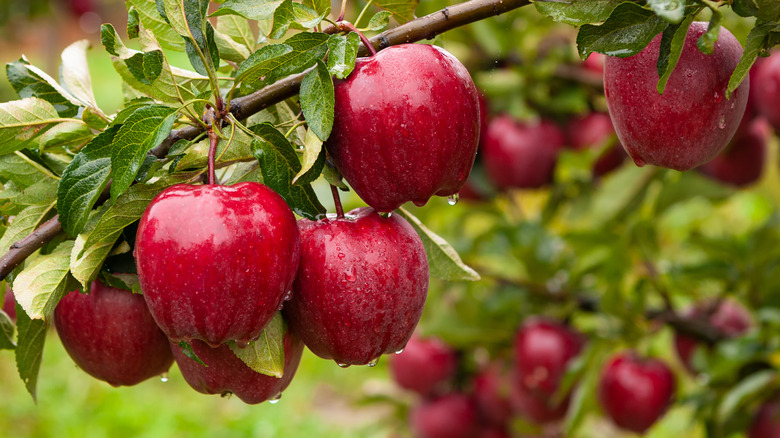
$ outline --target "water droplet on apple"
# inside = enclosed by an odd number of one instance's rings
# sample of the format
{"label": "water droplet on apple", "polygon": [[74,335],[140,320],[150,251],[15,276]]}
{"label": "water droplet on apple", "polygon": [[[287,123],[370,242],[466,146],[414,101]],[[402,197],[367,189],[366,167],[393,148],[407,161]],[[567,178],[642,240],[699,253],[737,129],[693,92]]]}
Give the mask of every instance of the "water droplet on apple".
{"label": "water droplet on apple", "polygon": [[275,404],[279,402],[282,396],[282,394],[281,392],[272,397],[268,400],[270,404]]}
{"label": "water droplet on apple", "polygon": [[237,347],[241,349],[247,348],[249,346],[249,342],[248,341],[244,341],[236,340],[235,342]]}
{"label": "water droplet on apple", "polygon": [[721,115],[721,116],[718,123],[718,127],[721,129],[725,129],[726,125],[726,120],[725,115]]}
{"label": "water droplet on apple", "polygon": [[284,298],[284,301],[288,301],[292,299],[293,293],[293,291],[292,290],[288,290]]}
{"label": "water droplet on apple", "polygon": [[457,193],[454,194],[449,196],[447,201],[449,205],[453,206],[457,204],[459,200],[459,194]]}
{"label": "water droplet on apple", "polygon": [[342,368],[346,368],[350,367],[350,364],[340,363],[337,362],[337,365]]}
{"label": "water droplet on apple", "polygon": [[221,394],[222,399],[223,398],[230,398],[232,396],[232,392],[228,391],[226,391]]}
{"label": "water droplet on apple", "polygon": [[162,373],[160,377],[161,382],[165,383],[169,381],[168,373],[166,372],[167,373]]}
{"label": "water droplet on apple", "polygon": [[369,367],[375,367],[378,363],[380,359],[379,355],[378,357],[375,358],[369,361],[367,365]]}
{"label": "water droplet on apple", "polygon": [[722,100],[722,95],[716,91],[714,94],[714,98],[716,103],[720,103]]}
{"label": "water droplet on apple", "polygon": [[402,348],[398,350],[394,353],[397,354],[401,354],[404,350],[404,348]]}
{"label": "water droplet on apple", "polygon": [[641,167],[645,166],[646,162],[642,159],[637,157],[636,158],[632,157],[634,162],[635,162],[636,166]]}
{"label": "water droplet on apple", "polygon": [[356,276],[354,267],[350,267],[346,272],[345,270],[344,276],[345,280],[349,281],[350,282],[355,282],[356,280]]}
{"label": "water droplet on apple", "polygon": [[343,259],[345,256],[345,254],[343,253],[338,253],[338,257],[339,259]]}

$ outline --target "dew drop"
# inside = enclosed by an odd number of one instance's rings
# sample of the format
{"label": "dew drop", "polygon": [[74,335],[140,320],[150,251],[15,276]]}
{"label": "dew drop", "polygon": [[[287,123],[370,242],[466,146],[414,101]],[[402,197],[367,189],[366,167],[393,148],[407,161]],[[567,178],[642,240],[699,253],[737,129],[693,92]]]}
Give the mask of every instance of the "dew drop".
{"label": "dew drop", "polygon": [[232,392],[228,391],[226,391],[221,394],[222,399],[223,398],[230,398],[232,396]]}
{"label": "dew drop", "polygon": [[404,349],[405,348],[402,348],[398,350],[394,353],[396,354],[400,354],[403,353]]}
{"label": "dew drop", "polygon": [[338,257],[339,259],[343,259],[345,256],[345,254],[343,253],[338,253]]}
{"label": "dew drop", "polygon": [[722,95],[716,91],[714,94],[715,103],[720,103],[722,100]]}
{"label": "dew drop", "polygon": [[641,167],[645,166],[646,162],[641,158],[637,157],[632,157],[634,162],[635,162],[636,166]]}
{"label": "dew drop", "polygon": [[350,267],[347,271],[344,272],[344,278],[349,282],[355,282],[356,280],[356,276],[354,267]]}
{"label": "dew drop", "polygon": [[449,196],[447,201],[449,205],[453,206],[457,204],[459,200],[459,194],[457,193]]}
{"label": "dew drop", "polygon": [[342,368],[346,368],[350,367],[350,364],[340,363],[337,362],[337,365]]}
{"label": "dew drop", "polygon": [[378,363],[380,359],[380,357],[376,357],[368,362],[367,366],[370,367],[375,367]]}
{"label": "dew drop", "polygon": [[281,400],[282,394],[281,392],[277,394],[269,399],[269,403],[274,404],[278,403]]}
{"label": "dew drop", "polygon": [[249,346],[249,342],[248,341],[244,341],[236,340],[235,342],[237,347],[241,349],[247,348]]}
{"label": "dew drop", "polygon": [[166,372],[161,374],[160,377],[161,382],[165,383],[169,381],[168,373]]}
{"label": "dew drop", "polygon": [[292,299],[293,293],[293,292],[291,289],[289,292],[288,290],[284,298],[284,301],[288,301]]}
{"label": "dew drop", "polygon": [[721,116],[718,123],[718,127],[721,129],[725,129],[726,125],[726,120],[725,115],[721,115]]}

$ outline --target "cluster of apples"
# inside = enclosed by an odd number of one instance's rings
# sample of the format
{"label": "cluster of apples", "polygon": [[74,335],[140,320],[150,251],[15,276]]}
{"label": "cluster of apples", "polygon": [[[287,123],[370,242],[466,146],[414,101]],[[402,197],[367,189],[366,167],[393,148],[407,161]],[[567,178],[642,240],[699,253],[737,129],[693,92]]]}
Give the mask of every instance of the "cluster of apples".
{"label": "cluster of apples", "polygon": [[[171,186],[152,199],[139,222],[133,250],[142,296],[94,282],[89,294],[70,292],[55,309],[54,322],[67,352],[84,371],[113,385],[132,385],[166,371],[175,360],[186,381],[199,392],[210,394],[232,393],[250,405],[278,397],[293,377],[305,345],[318,356],[336,361],[340,366],[375,364],[381,355],[403,350],[419,320],[426,300],[429,280],[428,261],[421,239],[405,219],[391,212],[407,201],[422,205],[433,195],[448,196],[458,192],[468,176],[476,154],[480,116],[477,91],[466,68],[449,53],[435,46],[410,44],[388,48],[371,57],[359,59],[349,78],[336,82],[336,112],[332,135],[326,145],[330,157],[358,195],[369,205],[344,214],[337,204],[338,213],[313,220],[297,219],[282,197],[262,183],[246,182],[230,186],[216,184]],[[284,322],[284,374],[280,379],[256,372],[236,356],[260,336],[280,310]]]}

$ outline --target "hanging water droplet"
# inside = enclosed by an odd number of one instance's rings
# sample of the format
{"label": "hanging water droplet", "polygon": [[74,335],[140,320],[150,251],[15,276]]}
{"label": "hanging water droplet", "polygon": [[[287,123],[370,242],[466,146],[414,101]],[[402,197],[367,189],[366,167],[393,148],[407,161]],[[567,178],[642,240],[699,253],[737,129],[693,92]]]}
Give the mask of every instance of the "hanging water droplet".
{"label": "hanging water droplet", "polygon": [[380,357],[377,357],[368,362],[368,367],[375,367],[378,363],[380,359]]}
{"label": "hanging water droplet", "polygon": [[279,402],[282,396],[282,394],[281,392],[272,397],[268,400],[270,404],[275,404]]}
{"label": "hanging water droplet", "polygon": [[400,354],[403,353],[404,349],[405,348],[402,348],[398,350],[394,353],[396,354]]}
{"label": "hanging water droplet", "polygon": [[346,368],[350,367],[350,364],[340,363],[337,362],[337,365],[342,368]]}
{"label": "hanging water droplet", "polygon": [[161,382],[165,383],[169,381],[168,373],[166,372],[161,374],[160,377]]}
{"label": "hanging water droplet", "polygon": [[284,301],[288,301],[292,299],[293,293],[293,291],[292,290],[288,290],[284,298]]}
{"label": "hanging water droplet", "polygon": [[232,392],[228,391],[226,391],[221,394],[222,399],[223,398],[230,398],[232,396]]}
{"label": "hanging water droplet", "polygon": [[247,341],[236,340],[235,342],[237,347],[241,349],[243,349],[249,346],[249,342]]}
{"label": "hanging water droplet", "polygon": [[447,201],[449,205],[453,206],[457,204],[459,200],[459,194],[457,193],[454,194],[449,196]]}

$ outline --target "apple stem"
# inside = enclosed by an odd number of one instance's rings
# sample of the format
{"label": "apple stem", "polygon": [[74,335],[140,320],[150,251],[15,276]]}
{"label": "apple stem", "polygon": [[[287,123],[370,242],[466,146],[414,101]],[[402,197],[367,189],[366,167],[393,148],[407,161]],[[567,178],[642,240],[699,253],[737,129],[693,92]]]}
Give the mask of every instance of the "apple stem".
{"label": "apple stem", "polygon": [[331,186],[331,191],[334,199],[335,209],[336,207],[337,218],[342,219],[345,217],[344,214],[343,207],[341,203],[340,196],[338,192],[338,188],[336,186],[332,185]]}
{"label": "apple stem", "polygon": [[340,31],[349,31],[357,33],[363,43],[370,52],[372,57],[377,54],[376,50],[367,37],[360,31],[351,23],[347,21],[343,21],[339,20],[336,24]]}
{"label": "apple stem", "polygon": [[338,17],[337,22],[343,20],[345,13],[346,6],[347,0],[342,0],[340,14]]}
{"label": "apple stem", "polygon": [[210,142],[210,145],[208,153],[208,184],[216,184],[215,163],[216,150],[219,139],[219,137],[215,130],[211,127],[208,133]]}

